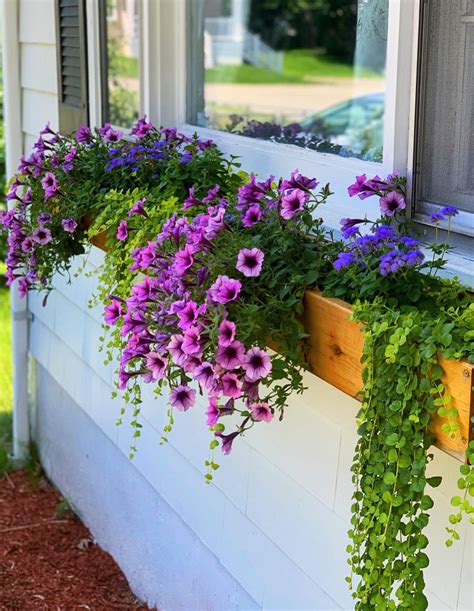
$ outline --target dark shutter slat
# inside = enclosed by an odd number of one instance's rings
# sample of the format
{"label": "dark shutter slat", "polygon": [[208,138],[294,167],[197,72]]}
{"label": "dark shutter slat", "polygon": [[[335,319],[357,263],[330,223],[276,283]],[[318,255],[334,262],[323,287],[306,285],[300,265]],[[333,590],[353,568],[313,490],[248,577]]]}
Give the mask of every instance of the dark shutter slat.
{"label": "dark shutter slat", "polygon": [[58,73],[60,96],[59,104],[60,126],[61,130],[68,133],[77,129],[81,123],[87,123],[87,68],[85,14],[85,0],[56,0]]}

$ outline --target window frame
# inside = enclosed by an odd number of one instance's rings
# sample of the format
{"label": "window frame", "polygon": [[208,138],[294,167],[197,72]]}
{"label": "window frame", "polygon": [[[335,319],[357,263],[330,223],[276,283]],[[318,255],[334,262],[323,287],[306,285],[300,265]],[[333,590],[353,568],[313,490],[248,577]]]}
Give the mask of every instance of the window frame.
{"label": "window frame", "polygon": [[[421,164],[423,156],[422,146],[423,128],[422,122],[419,118],[423,112],[425,97],[426,66],[425,59],[427,52],[427,42],[426,37],[428,0],[417,0],[417,26],[415,31],[416,39],[413,62],[414,81],[413,88],[412,116],[410,128],[411,135],[410,168],[411,179],[409,186],[409,214],[418,230],[427,242],[433,242],[437,239],[448,239],[448,232],[443,222],[438,229],[430,219],[431,214],[440,211],[443,205],[422,200],[420,193],[421,171]],[[472,256],[474,229],[474,212],[460,211],[459,215],[452,220],[450,228],[449,243],[461,252]]]}

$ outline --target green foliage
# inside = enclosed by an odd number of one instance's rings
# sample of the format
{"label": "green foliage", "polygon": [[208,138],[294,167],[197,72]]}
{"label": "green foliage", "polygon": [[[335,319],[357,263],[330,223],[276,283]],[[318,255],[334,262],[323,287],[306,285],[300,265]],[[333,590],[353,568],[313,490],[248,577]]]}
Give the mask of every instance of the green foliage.
{"label": "green foliage", "polygon": [[[459,296],[457,306],[440,307],[435,313],[409,306],[390,307],[381,299],[357,305],[353,317],[364,324],[363,379],[364,383],[363,402],[357,418],[359,438],[352,468],[354,491],[350,536],[353,542],[348,547],[351,576],[347,579],[351,585],[355,582],[356,609],[427,609],[423,571],[430,561],[424,550],[429,542],[424,532],[429,522],[429,511],[434,503],[425,488],[440,485],[441,477],[427,477],[426,468],[433,456],[427,451],[433,440],[429,432],[429,421],[436,412],[449,418],[444,431],[454,435],[458,428],[456,422],[457,413],[441,381],[443,371],[438,362],[438,354],[461,357],[469,355],[471,348],[464,340],[466,334],[472,334],[473,306]],[[465,498],[455,497],[452,504],[460,509],[458,514],[450,518],[451,525],[459,522],[463,512],[472,513],[472,507]],[[466,465],[461,468],[465,478],[459,484],[468,494],[473,493],[473,468]],[[448,530],[453,540],[459,537],[454,528]]]}

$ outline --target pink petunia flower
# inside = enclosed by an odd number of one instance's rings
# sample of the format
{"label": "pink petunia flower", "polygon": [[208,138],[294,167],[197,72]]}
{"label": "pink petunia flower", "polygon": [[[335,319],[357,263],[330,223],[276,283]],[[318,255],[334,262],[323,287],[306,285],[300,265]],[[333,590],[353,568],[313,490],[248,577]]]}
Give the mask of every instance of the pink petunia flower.
{"label": "pink petunia flower", "polygon": [[394,216],[397,211],[402,210],[406,208],[406,204],[405,199],[402,194],[395,191],[392,191],[380,198],[380,208],[382,213],[387,216]]}
{"label": "pink petunia flower", "polygon": [[226,346],[219,345],[216,356],[216,362],[226,370],[232,370],[242,365],[244,359],[245,353],[243,344],[238,341],[234,341]]}
{"label": "pink petunia flower", "polygon": [[211,363],[207,362],[203,362],[200,366],[196,367],[193,372],[193,378],[199,383],[201,387],[209,391],[213,388],[215,380],[214,373],[214,369]]}
{"label": "pink petunia flower", "polygon": [[236,332],[236,325],[232,321],[224,320],[219,326],[219,332],[218,341],[219,345],[224,346],[228,346],[234,341]]}
{"label": "pink petunia flower", "polygon": [[104,316],[106,324],[110,326],[114,325],[122,316],[123,312],[122,304],[118,299],[114,299],[111,304],[105,306],[104,311],[105,316]]}
{"label": "pink petunia flower", "polygon": [[61,223],[65,231],[69,233],[74,233],[76,230],[78,226],[77,222],[73,219],[69,218],[64,218]]}
{"label": "pink petunia flower", "polygon": [[227,397],[233,398],[235,399],[240,397],[242,393],[240,381],[238,376],[234,373],[227,373],[222,376],[221,380],[222,386],[222,394]]}
{"label": "pink petunia flower", "polygon": [[46,245],[48,243],[52,240],[52,235],[50,230],[46,227],[40,226],[35,229],[32,235],[32,239],[36,242],[42,245]]}
{"label": "pink petunia flower", "polygon": [[209,403],[207,411],[206,410],[207,422],[206,420],[208,426],[211,427],[215,426],[220,416],[220,410],[217,401],[215,397],[209,397]]}
{"label": "pink petunia flower", "polygon": [[196,355],[201,352],[200,333],[200,329],[196,326],[192,326],[185,330],[184,335],[184,339],[182,345],[182,351],[187,355]]}
{"label": "pink petunia flower", "polygon": [[174,407],[179,411],[187,412],[195,403],[195,399],[196,391],[192,389],[186,385],[180,385],[172,390],[170,397],[170,404]]}
{"label": "pink petunia flower", "polygon": [[259,277],[263,264],[264,258],[264,254],[260,249],[256,248],[248,249],[244,248],[239,251],[237,260],[236,269],[242,273],[245,277]]}
{"label": "pink petunia flower", "polygon": [[239,280],[232,279],[225,275],[220,275],[213,284],[208,291],[208,297],[216,303],[224,304],[237,299],[241,289],[241,284]]}
{"label": "pink petunia flower", "polygon": [[46,172],[44,176],[41,181],[41,183],[45,196],[45,201],[58,193],[58,184],[57,180],[55,176],[52,172]]}
{"label": "pink petunia flower", "polygon": [[128,235],[128,231],[127,222],[124,220],[122,220],[119,225],[117,230],[116,237],[117,239],[121,241],[125,241],[127,239]]}
{"label": "pink petunia flower", "polygon": [[309,198],[309,194],[304,191],[300,189],[293,189],[283,196],[281,202],[281,217],[287,220],[291,219],[294,215],[303,210],[305,205]]}
{"label": "pink petunia flower", "polygon": [[257,347],[251,347],[248,351],[244,359],[243,367],[245,371],[245,376],[248,382],[255,382],[265,377],[270,373],[272,366],[270,357],[267,352]]}
{"label": "pink petunia flower", "polygon": [[259,204],[254,204],[247,209],[244,214],[242,218],[242,225],[247,228],[251,227],[261,220],[262,216],[262,212]]}
{"label": "pink petunia flower", "polygon": [[270,422],[273,418],[273,414],[270,407],[268,403],[264,402],[259,403],[254,403],[250,406],[250,410],[252,415],[252,417],[255,421],[259,421]]}
{"label": "pink petunia flower", "polygon": [[171,356],[174,363],[179,366],[183,365],[187,357],[187,355],[183,349],[184,336],[179,334],[175,334],[171,336],[171,339],[167,346],[167,348]]}
{"label": "pink petunia flower", "polygon": [[146,356],[146,365],[147,369],[151,372],[153,379],[157,380],[164,379],[165,375],[167,363],[166,359],[159,354],[155,352],[149,352]]}

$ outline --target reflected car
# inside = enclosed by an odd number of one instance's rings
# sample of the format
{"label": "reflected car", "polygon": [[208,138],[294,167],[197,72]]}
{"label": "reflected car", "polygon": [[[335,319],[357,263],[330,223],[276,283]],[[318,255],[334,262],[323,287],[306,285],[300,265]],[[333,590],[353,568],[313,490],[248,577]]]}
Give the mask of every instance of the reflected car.
{"label": "reflected car", "polygon": [[384,93],[375,93],[362,96],[345,101],[308,117],[301,121],[300,124],[304,132],[319,134],[333,142],[356,152],[383,149],[383,131]]}

